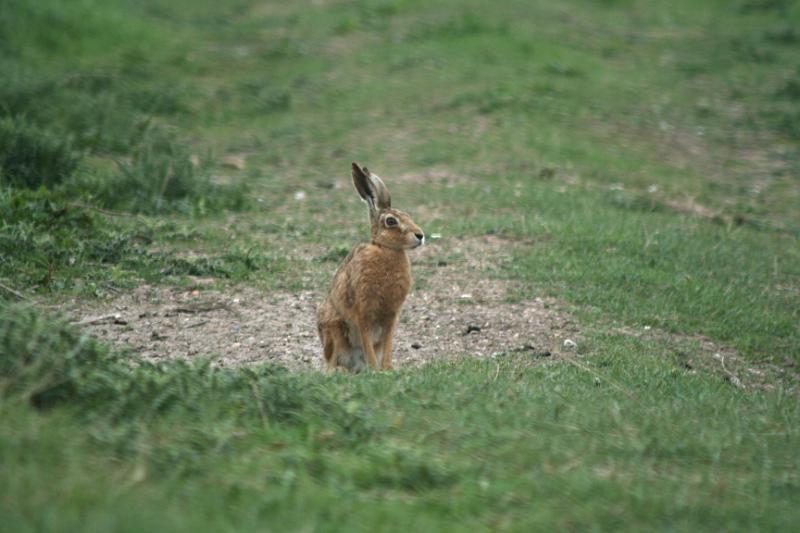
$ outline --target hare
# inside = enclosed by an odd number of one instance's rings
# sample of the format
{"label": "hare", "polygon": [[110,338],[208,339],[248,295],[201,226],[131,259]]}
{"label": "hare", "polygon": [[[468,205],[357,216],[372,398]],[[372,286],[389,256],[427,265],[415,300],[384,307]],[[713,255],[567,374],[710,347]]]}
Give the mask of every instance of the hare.
{"label": "hare", "polygon": [[335,273],[328,293],[318,312],[318,330],[328,371],[343,369],[360,373],[367,365],[372,369],[392,370],[392,342],[400,310],[413,284],[406,250],[420,247],[424,242],[424,234],[407,213],[391,208],[390,193],[381,179],[356,163],[352,163],[352,177],[356,190],[368,206],[371,229],[371,243],[358,245],[349,253]]}

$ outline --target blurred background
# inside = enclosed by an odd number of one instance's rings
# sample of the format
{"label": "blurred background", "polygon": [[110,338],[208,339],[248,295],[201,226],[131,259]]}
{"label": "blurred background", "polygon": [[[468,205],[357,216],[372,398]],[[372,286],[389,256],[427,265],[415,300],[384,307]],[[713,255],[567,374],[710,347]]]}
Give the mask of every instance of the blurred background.
{"label": "blurred background", "polygon": [[784,217],[799,202],[797,185],[800,91],[798,9],[795,1],[773,0],[644,2],[632,0],[516,1],[489,2],[388,0],[267,2],[253,1],[4,1],[0,7],[2,80],[0,86],[2,184],[27,188],[68,186],[104,206],[140,212],[198,208],[198,203],[242,207],[242,190],[206,191],[217,183],[264,189],[263,202],[284,202],[298,188],[326,187],[346,178],[349,161],[359,159],[401,186],[410,181],[432,187],[483,176],[515,176],[520,182],[554,180],[566,187],[616,184],[644,194],[638,201],[674,203],[677,208],[719,214],[797,230],[797,220]]}
{"label": "blurred background", "polygon": [[[321,289],[333,264],[367,234],[362,205],[350,185],[349,164],[358,160],[386,179],[397,206],[409,211],[428,233],[442,236],[443,257],[467,236],[492,235],[533,246],[519,249],[502,273],[531,283],[530,289],[640,317],[669,328],[676,322],[733,339],[756,329],[760,340],[742,339],[742,346],[778,344],[774,319],[752,329],[753,302],[783,313],[779,330],[795,339],[796,268],[791,266],[800,224],[800,6],[789,0],[694,1],[574,0],[568,2],[364,0],[354,1],[156,0],[6,0],[0,4],[0,205],[5,221],[0,247],[0,276],[19,288],[99,295],[141,283],[190,275],[260,282],[272,287]],[[323,263],[322,274],[307,266],[309,257]],[[752,287],[752,293],[731,293],[731,287]],[[768,273],[761,262],[775,254]]]}

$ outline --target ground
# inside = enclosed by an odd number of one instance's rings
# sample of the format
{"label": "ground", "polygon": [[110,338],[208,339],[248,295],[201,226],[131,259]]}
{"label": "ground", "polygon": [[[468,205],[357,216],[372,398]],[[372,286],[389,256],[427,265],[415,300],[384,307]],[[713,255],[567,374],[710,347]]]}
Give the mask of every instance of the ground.
{"label": "ground", "polygon": [[[195,278],[187,287],[177,288],[143,285],[135,290],[101,301],[79,299],[64,307],[74,322],[93,336],[137,357],[154,362],[207,359],[224,366],[271,363],[297,371],[323,371],[324,363],[316,329],[316,309],[324,294],[314,291],[286,291],[237,286],[224,290],[209,288],[210,279]],[[525,245],[492,236],[449,243],[437,239],[411,254],[415,272],[422,286],[411,291],[402,312],[394,349],[396,367],[404,368],[465,358],[496,358],[519,353],[536,362],[574,362],[581,358],[582,328],[566,303],[551,297],[518,299],[519,283],[491,277],[497,265],[511,260],[513,248]],[[800,380],[789,360],[781,364],[747,362],[736,350],[705,337],[669,333],[648,326],[638,329],[618,325],[613,331],[634,338],[649,338],[672,347],[683,356],[686,369],[714,373],[738,387],[770,388],[784,379]],[[330,262],[310,267],[316,275],[324,276],[331,267]],[[306,247],[296,259],[303,261],[316,254]]]}
{"label": "ground", "polygon": [[[180,289],[145,286],[107,301],[76,301],[71,305],[70,314],[91,333],[139,356],[156,361],[174,358],[210,357],[221,364],[275,363],[297,370],[322,370],[323,362],[316,327],[316,308],[323,295],[312,291],[293,292],[260,290],[245,286],[224,292],[203,288],[203,280],[196,280],[195,286]],[[509,260],[514,242],[487,237],[458,243],[449,247],[448,257],[457,249],[461,260],[447,261],[438,259],[447,243],[437,240],[410,254],[423,286],[412,291],[403,309],[395,343],[396,366],[413,366],[444,358],[489,357],[510,352],[529,352],[531,356],[556,358],[562,350],[579,341],[580,332],[574,321],[558,302],[549,297],[511,302],[515,283],[488,277],[486,266]],[[315,269],[321,276],[331,267],[327,263]]]}

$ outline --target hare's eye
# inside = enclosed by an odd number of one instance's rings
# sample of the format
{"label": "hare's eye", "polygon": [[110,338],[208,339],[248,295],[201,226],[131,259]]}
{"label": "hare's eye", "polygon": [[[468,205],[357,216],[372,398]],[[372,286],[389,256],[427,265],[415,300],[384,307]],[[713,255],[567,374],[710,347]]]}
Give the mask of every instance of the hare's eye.
{"label": "hare's eye", "polygon": [[392,227],[397,226],[398,222],[396,218],[392,217],[388,217],[385,219],[385,223],[387,227]]}

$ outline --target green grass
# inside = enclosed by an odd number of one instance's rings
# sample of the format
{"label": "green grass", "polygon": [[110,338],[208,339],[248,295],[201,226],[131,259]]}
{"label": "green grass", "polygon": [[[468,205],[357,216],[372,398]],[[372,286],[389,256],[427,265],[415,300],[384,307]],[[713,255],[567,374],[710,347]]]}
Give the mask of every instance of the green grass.
{"label": "green grass", "polygon": [[[800,361],[800,61],[800,4],[791,0],[686,1],[468,1],[368,0],[337,2],[10,0],[0,4],[0,481],[0,530],[251,530],[646,529],[790,529],[798,520],[798,406],[796,366]],[[513,256],[489,270],[522,286],[517,298],[551,295],[569,304],[586,333],[578,361],[546,364],[517,355],[357,377],[292,374],[278,368],[216,369],[204,364],[153,366],[93,343],[39,307],[73,298],[104,298],[143,284],[185,285],[209,277],[221,288],[242,283],[280,290],[322,289],[342,251],[366,236],[362,207],[347,182],[352,159],[367,164],[388,181],[397,207],[409,210],[447,256],[464,240],[492,234],[506,240]],[[736,389],[709,365],[688,369],[684,355],[698,334],[739,351],[743,371],[768,369],[758,386]],[[675,335],[643,341],[617,332],[647,326]],[[13,291],[32,301],[21,307]]]}
{"label": "green grass", "polygon": [[468,206],[480,202],[490,214],[462,222],[460,232],[498,233],[511,239],[529,240],[516,249],[514,261],[505,267],[505,276],[530,282],[530,289],[522,296],[533,296],[544,292],[582,305],[588,322],[609,315],[637,326],[653,326],[667,331],[700,333],[726,342],[755,358],[800,357],[800,311],[796,281],[800,278],[800,250],[795,236],[737,225],[712,223],[701,218],[666,212],[657,205],[618,191],[604,192],[580,189],[558,192],[545,185],[510,179],[499,180],[501,189],[516,191],[511,195],[485,198],[483,191],[464,189],[460,202]]}
{"label": "green grass", "polygon": [[6,352],[2,381],[4,433],[0,445],[4,524],[10,530],[140,530],[151,529],[222,531],[329,529],[335,530],[500,528],[693,529],[789,529],[797,518],[794,503],[798,490],[798,398],[779,388],[764,394],[745,393],[712,376],[695,374],[650,346],[610,337],[600,343],[606,355],[592,362],[593,372],[563,363],[539,365],[527,357],[511,356],[363,377],[293,374],[274,368],[219,370],[203,364],[141,365],[108,355],[64,326],[17,307],[0,319],[0,339]]}

